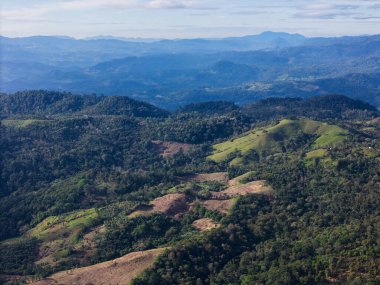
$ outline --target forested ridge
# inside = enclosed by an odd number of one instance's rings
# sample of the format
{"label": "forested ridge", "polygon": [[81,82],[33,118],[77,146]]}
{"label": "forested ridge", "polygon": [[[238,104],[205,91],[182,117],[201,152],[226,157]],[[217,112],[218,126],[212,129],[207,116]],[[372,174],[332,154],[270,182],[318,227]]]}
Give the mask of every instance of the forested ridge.
{"label": "forested ridge", "polygon": [[36,91],[18,92],[12,95],[0,94],[0,113],[2,117],[15,116],[37,116],[68,115],[120,115],[142,117],[165,117],[169,113],[150,104],[137,101],[125,96],[114,96],[78,95],[74,95],[68,92],[60,92],[37,90]]}
{"label": "forested ridge", "polygon": [[[290,98],[272,98],[242,106],[223,101],[192,104],[171,112],[125,97],[111,97],[40,91],[0,94],[0,277],[10,284],[46,277],[55,272],[106,261],[137,251],[163,247],[167,248],[152,266],[140,274],[133,284],[376,284],[380,281],[380,130],[377,109],[367,103],[340,95],[327,95],[308,99]],[[198,220],[214,221],[216,227],[202,232],[193,225]],[[228,208],[212,208],[211,203],[228,203]],[[250,187],[265,187],[263,192],[250,192]],[[236,189],[249,192],[236,195]],[[4,276],[17,276],[17,281]]]}

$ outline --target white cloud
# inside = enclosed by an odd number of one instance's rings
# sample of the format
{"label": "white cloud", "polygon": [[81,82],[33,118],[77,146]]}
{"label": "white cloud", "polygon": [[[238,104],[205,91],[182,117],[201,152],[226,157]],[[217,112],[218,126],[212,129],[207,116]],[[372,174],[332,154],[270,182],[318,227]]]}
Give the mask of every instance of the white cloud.
{"label": "white cloud", "polygon": [[58,2],[36,5],[19,9],[11,10],[0,10],[1,17],[10,20],[18,20],[36,18],[52,12],[63,11],[67,11],[86,10],[99,8],[112,9],[208,9],[198,1],[194,0],[121,0],[70,0],[66,1],[64,0]]}
{"label": "white cloud", "polygon": [[[326,35],[380,33],[377,25],[380,15],[380,0],[271,0],[267,1],[257,0],[108,0],[0,0],[0,32],[12,36],[16,35],[20,36],[36,34],[67,34],[80,37],[101,34],[111,34],[123,36],[170,37],[198,37],[204,35],[208,37],[241,35],[268,30],[296,32],[319,36]],[[173,29],[168,27],[192,24],[203,28],[190,27]],[[225,29],[225,24],[232,26],[246,27],[237,29]],[[326,19],[334,19],[334,25],[326,25]],[[304,21],[300,19],[313,19],[310,21]]]}
{"label": "white cloud", "polygon": [[352,10],[357,9],[361,6],[357,5],[349,4],[334,4],[322,2],[320,3],[314,3],[306,5],[301,7],[301,9],[306,10],[317,10],[321,11],[332,10]]}
{"label": "white cloud", "polygon": [[193,8],[197,7],[196,3],[194,1],[188,0],[154,0],[149,2],[144,6],[148,8],[159,9],[176,9]]}
{"label": "white cloud", "polygon": [[336,12],[330,11],[311,11],[307,12],[301,12],[294,14],[294,18],[300,18],[309,19],[307,18],[314,19],[334,19],[338,17],[345,16],[351,16],[355,14],[353,13]]}
{"label": "white cloud", "polygon": [[357,13],[353,12],[361,7],[357,2],[359,1],[335,1],[335,3],[324,1],[320,1],[311,3],[298,7],[298,12],[294,14],[294,18],[303,18],[326,19],[333,19],[338,17],[351,16]]}

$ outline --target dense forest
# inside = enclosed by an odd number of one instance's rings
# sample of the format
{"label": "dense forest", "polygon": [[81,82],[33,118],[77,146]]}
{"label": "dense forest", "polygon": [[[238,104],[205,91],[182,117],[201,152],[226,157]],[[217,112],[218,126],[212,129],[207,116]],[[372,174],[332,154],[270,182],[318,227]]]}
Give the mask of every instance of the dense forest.
{"label": "dense forest", "polygon": [[[190,104],[172,112],[125,97],[112,97],[54,92],[40,90],[0,95],[0,281],[12,284],[35,281],[57,272],[100,263],[138,251],[163,248],[163,253],[131,282],[136,285],[145,284],[380,284],[380,131],[378,110],[369,104],[340,95],[329,95],[309,98],[272,98],[242,106],[223,101]],[[199,221],[207,221],[209,228],[200,230],[197,226]]]}

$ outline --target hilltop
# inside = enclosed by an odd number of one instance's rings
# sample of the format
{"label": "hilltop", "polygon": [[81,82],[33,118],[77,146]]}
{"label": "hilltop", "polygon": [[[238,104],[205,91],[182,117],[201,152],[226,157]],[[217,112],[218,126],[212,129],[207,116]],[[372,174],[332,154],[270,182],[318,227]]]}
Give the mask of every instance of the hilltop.
{"label": "hilltop", "polygon": [[335,125],[331,125],[324,123],[307,119],[297,119],[293,120],[285,119],[270,127],[259,128],[251,131],[229,141],[214,145],[214,152],[209,158],[217,162],[229,160],[232,165],[240,164],[245,160],[257,160],[259,156],[265,156],[278,153],[282,153],[291,150],[296,150],[310,145],[312,149],[327,148],[343,142],[348,137],[349,132]]}
{"label": "hilltop", "polygon": [[91,95],[76,95],[66,92],[57,92],[40,90],[35,91],[17,92],[18,93],[8,95],[4,94],[0,94],[0,113],[2,117],[19,116],[37,116],[72,115],[117,115],[141,117],[166,117],[168,113],[150,104],[137,101],[125,96],[111,96],[111,97]]}

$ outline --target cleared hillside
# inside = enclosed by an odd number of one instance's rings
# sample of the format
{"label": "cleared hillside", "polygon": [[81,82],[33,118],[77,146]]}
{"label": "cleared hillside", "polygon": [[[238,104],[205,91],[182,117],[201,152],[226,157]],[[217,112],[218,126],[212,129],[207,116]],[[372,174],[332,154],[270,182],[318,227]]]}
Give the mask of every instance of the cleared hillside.
{"label": "cleared hillside", "polygon": [[263,154],[272,154],[284,151],[285,146],[284,142],[293,139],[305,139],[312,138],[312,147],[319,148],[343,142],[348,136],[348,131],[343,129],[338,126],[307,119],[297,119],[293,120],[285,119],[275,125],[270,127],[259,128],[244,134],[239,137],[213,146],[213,154],[208,158],[217,162],[221,162],[230,158],[235,154],[237,157],[233,159],[233,163],[241,163],[242,157],[253,156],[252,151]]}
{"label": "cleared hillside", "polygon": [[151,250],[131,253],[119,258],[109,261],[86,267],[63,271],[56,273],[49,277],[29,284],[36,285],[65,284],[77,285],[96,284],[127,284],[140,273],[152,265],[158,256],[164,252],[165,248],[159,248]]}

